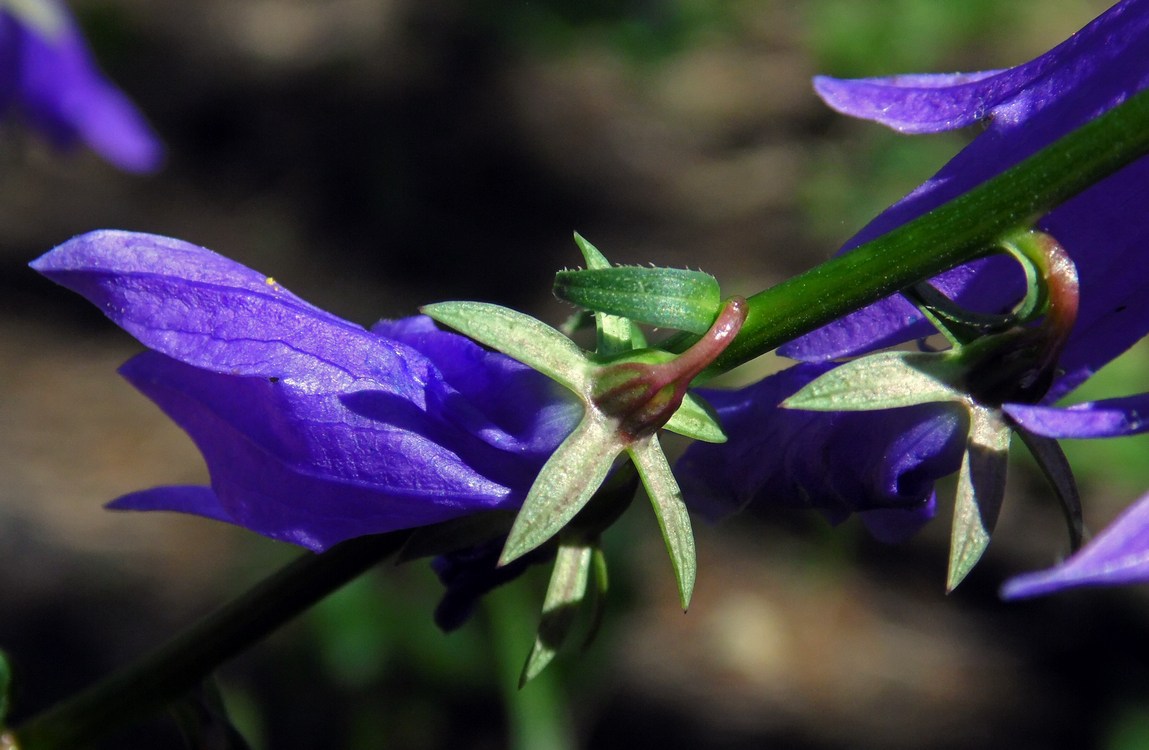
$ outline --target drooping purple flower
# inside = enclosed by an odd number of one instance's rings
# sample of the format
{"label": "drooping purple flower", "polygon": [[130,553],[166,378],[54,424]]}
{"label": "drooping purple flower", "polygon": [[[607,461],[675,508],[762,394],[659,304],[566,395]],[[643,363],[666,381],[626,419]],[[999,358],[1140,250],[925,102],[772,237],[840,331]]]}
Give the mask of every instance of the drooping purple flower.
{"label": "drooping purple flower", "polygon": [[[1002,598],[1013,599],[1044,595],[1082,586],[1131,584],[1149,582],[1149,496],[1144,496],[1124,512],[1084,547],[1062,563],[1049,569],[1016,577],[1006,582],[1002,589]],[[1003,409],[1014,424],[1028,432],[1050,438],[1095,438],[1127,436],[1149,431],[1149,393],[1134,396],[1109,399],[1061,408],[1039,405],[1005,405]]]}
{"label": "drooping purple flower", "polygon": [[1003,409],[1015,424],[1031,433],[1053,438],[1096,438],[1119,437],[1142,433],[1149,430],[1149,393],[1133,396],[1110,399],[1064,407],[1022,404],[1004,404]]}
{"label": "drooping purple flower", "polygon": [[1085,546],[1062,563],[1047,570],[1014,577],[1003,585],[1001,593],[1004,599],[1015,599],[1039,596],[1077,587],[1103,585],[1123,585],[1149,582],[1149,494],[1138,500]]}
{"label": "drooping purple flower", "polygon": [[[814,86],[831,107],[850,115],[875,120],[903,133],[930,133],[984,122],[985,130],[932,178],[874,220],[844,247],[845,252],[911,221],[1011,167],[1145,87],[1149,79],[1149,0],[1124,0],[1067,41],[1033,61],[1008,70],[948,75],[910,75],[850,81],[819,77]],[[1052,437],[1097,437],[1123,435],[1142,428],[1146,397],[1061,409],[1048,406],[1149,332],[1149,223],[1137,220],[1149,197],[1149,159],[1141,159],[1073,198],[1037,221],[1036,227],[1057,239],[1076,263],[1080,282],[1080,305],[1075,324],[1058,356],[1056,375],[1040,406],[1007,403],[1002,409],[1019,429]],[[792,376],[780,375],[732,395],[706,394],[719,408],[731,442],[725,446],[692,446],[680,466],[694,502],[717,493],[742,500],[758,497],[785,504],[811,501],[833,504],[823,491],[807,494],[803,487],[824,487],[834,477],[862,476],[874,444],[887,448],[882,465],[887,471],[918,459],[916,471],[940,478],[954,469],[950,442],[940,441],[929,459],[902,452],[896,438],[900,410],[854,413],[847,424],[841,414],[818,413],[797,417],[775,406],[807,381],[799,365]],[[924,337],[935,332],[915,306],[899,295],[860,310],[780,348],[780,354],[808,362],[824,363]],[[1012,261],[999,257],[969,263],[935,279],[933,284],[963,307],[988,312],[1008,311],[1025,289]],[[882,504],[889,496],[857,477],[853,484],[841,483],[837,492],[859,510]],[[805,464],[789,458],[799,443],[818,457]],[[818,451],[818,446],[851,445],[855,451]],[[788,431],[796,424],[806,424],[805,433]]]}
{"label": "drooping purple flower", "polygon": [[126,96],[99,73],[83,38],[66,8],[59,0],[26,0],[22,2],[0,4],[0,114],[21,116],[59,148],[69,148],[82,140],[116,167],[133,172],[148,172],[158,168],[163,158],[163,150],[159,140]]}
{"label": "drooping purple flower", "polygon": [[[953,75],[911,75],[862,80],[816,79],[815,88],[831,107],[852,116],[875,120],[903,133],[930,133],[984,123],[984,131],[928,181],[879,216],[846,244],[846,251],[909,222],[1009,168],[1149,85],[1149,4],[1147,0],[1123,0],[1065,42],[1032,61],[1007,70]],[[1076,263],[1080,277],[1081,303],[1077,324],[1059,361],[1063,372],[1048,393],[1047,402],[1056,401],[1149,331],[1149,222],[1138,220],[1149,198],[1149,159],[1140,159],[1039,218],[1035,226],[1058,240]],[[915,307],[899,295],[866,308],[783,347],[781,353],[800,360],[819,361],[866,352],[930,334],[931,330]],[[968,309],[1003,310],[1023,292],[1018,273],[1011,273],[1005,258],[972,263],[936,278],[934,284]]]}
{"label": "drooping purple flower", "polygon": [[162,487],[126,495],[110,505],[118,509],[183,511],[228,522],[318,551],[348,538],[433,523],[484,510],[518,506],[542,464],[578,420],[579,408],[534,371],[419,318],[382,322],[369,331],[306,303],[270,278],[205,249],[177,240],[138,233],[99,231],[74,238],[33,262],[32,268],[89,299],[150,349],[124,364],[122,374],[188,432],[206,458],[212,487]]}
{"label": "drooping purple flower", "polygon": [[694,510],[715,520],[753,502],[782,507],[819,509],[834,523],[855,512],[878,539],[892,542],[908,538],[935,515],[934,480],[955,472],[960,465],[967,424],[962,410],[934,405],[870,412],[815,412],[781,408],[781,402],[833,366],[825,364],[799,364],[737,391],[708,390],[701,392],[717,412],[728,437],[727,443],[715,445],[696,443],[689,448],[676,467],[686,498]]}

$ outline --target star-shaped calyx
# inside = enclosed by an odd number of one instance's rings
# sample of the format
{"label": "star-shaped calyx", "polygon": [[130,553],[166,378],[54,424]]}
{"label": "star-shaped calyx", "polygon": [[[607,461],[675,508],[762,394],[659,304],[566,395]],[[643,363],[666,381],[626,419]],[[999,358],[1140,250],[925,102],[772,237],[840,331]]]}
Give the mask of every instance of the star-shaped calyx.
{"label": "star-shaped calyx", "polygon": [[[542,372],[577,395],[585,407],[581,421],[547,461],[530,490],[512,526],[499,562],[505,565],[548,541],[564,528],[587,503],[607,478],[616,459],[625,453],[633,463],[652,502],[673,565],[683,609],[689,604],[696,574],[695,548],[688,514],[680,489],[658,440],[657,432],[661,427],[695,439],[719,443],[726,439],[708,407],[686,391],[690,383],[722,352],[738,332],[746,316],[746,301],[736,296],[722,304],[707,331],[694,346],[678,356],[647,347],[631,318],[597,312],[598,349],[588,354],[561,332],[527,315],[500,306],[476,302],[448,302],[424,306],[424,314]],[[575,235],[590,270],[619,270],[625,277],[636,271],[645,272],[640,291],[655,319],[668,312],[665,304],[660,308],[658,290],[667,280],[698,273],[665,269],[614,269],[592,245]],[[571,558],[580,561],[564,574],[577,588],[584,587],[590,558],[584,551],[571,551]]]}
{"label": "star-shaped calyx", "polygon": [[909,293],[953,346],[943,352],[884,352],[852,360],[818,377],[782,404],[789,408],[823,411],[882,410],[929,403],[948,404],[964,409],[969,420],[966,445],[958,477],[946,590],[954,589],[972,569],[988,546],[1003,501],[1010,436],[1016,431],[1050,481],[1068,519],[1072,546],[1080,545],[1082,533],[1081,505],[1068,463],[1055,440],[1028,430],[1009,414],[1011,405],[1040,403],[1056,374],[1058,359],[1075,320],[1078,306],[1078,280],[1075,266],[1062,247],[1049,235],[1026,229],[1002,238],[1001,247],[1020,262],[1029,281],[1027,295],[1008,316],[987,316],[959,309],[926,284]]}

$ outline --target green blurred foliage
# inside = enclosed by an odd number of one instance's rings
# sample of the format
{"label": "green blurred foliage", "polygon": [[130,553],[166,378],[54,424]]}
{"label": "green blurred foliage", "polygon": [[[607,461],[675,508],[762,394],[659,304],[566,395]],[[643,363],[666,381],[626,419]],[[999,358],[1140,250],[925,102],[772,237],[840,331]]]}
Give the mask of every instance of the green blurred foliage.
{"label": "green blurred foliage", "polygon": [[[845,0],[814,0],[804,5],[807,42],[818,72],[847,78],[986,67],[975,51],[1007,29],[1016,28],[1018,7],[989,0],[974,0],[964,3],[940,3],[927,0],[876,0],[862,4]],[[846,137],[835,137],[815,151],[801,200],[812,240],[831,245],[840,244],[888,206],[931,175],[969,140],[965,133],[948,133],[922,137],[900,136],[873,124],[854,122],[836,115],[829,115],[833,133],[845,131]]]}
{"label": "green blurred foliage", "polygon": [[1132,705],[1126,707],[1112,719],[1108,736],[1104,745],[1107,750],[1146,750],[1149,746],[1149,709],[1142,705]]}
{"label": "green blurred foliage", "polygon": [[1025,4],[1002,3],[997,0],[969,0],[959,3],[947,3],[934,0],[871,0],[861,3],[851,0],[813,0],[805,4],[810,48],[819,64],[819,72],[842,77],[878,76],[932,70],[944,72],[956,62],[976,57],[975,50],[993,46],[1006,30],[1017,28],[1021,13],[1028,11]]}
{"label": "green blurred foliage", "polygon": [[473,11],[502,36],[529,53],[539,55],[565,55],[591,44],[603,45],[625,61],[636,64],[656,64],[684,49],[708,32],[729,30],[732,21],[731,0],[537,0],[528,3],[517,0],[480,0],[472,5]]}
{"label": "green blurred foliage", "polygon": [[[930,0],[871,0],[862,4],[851,0],[810,0],[802,5],[807,44],[816,72],[843,78],[884,76],[905,73],[939,73],[999,68],[1022,63],[1072,32],[1109,4],[1088,1],[1062,2],[1053,6],[980,0],[952,4]],[[976,134],[977,129],[924,136],[902,136],[877,125],[856,121],[826,112],[830,136],[815,148],[801,200],[811,239],[834,247],[846,240],[880,212],[928,178]]]}
{"label": "green blurred foliage", "polygon": [[803,184],[800,200],[806,217],[806,231],[813,241],[828,248],[838,247],[887,207],[899,200],[912,188],[928,178],[966,143],[969,138],[963,133],[949,133],[913,138],[896,135],[878,126],[870,125],[848,141],[834,140],[819,147],[809,160],[810,174]]}
{"label": "green blurred foliage", "polygon": [[[434,626],[431,615],[443,591],[425,559],[400,566],[388,565],[353,582],[314,608],[305,618],[306,638],[318,652],[325,690],[334,690],[344,695],[347,726],[332,730],[346,739],[340,746],[349,750],[372,750],[385,741],[388,746],[411,748],[449,747],[459,740],[450,724],[459,699],[501,703],[510,748],[544,747],[560,749],[573,746],[573,732],[559,683],[561,670],[552,670],[523,690],[517,691],[518,674],[531,644],[548,570],[540,565],[518,580],[489,594],[471,619],[455,632],[445,634]],[[500,723],[496,720],[485,722],[484,730]]]}

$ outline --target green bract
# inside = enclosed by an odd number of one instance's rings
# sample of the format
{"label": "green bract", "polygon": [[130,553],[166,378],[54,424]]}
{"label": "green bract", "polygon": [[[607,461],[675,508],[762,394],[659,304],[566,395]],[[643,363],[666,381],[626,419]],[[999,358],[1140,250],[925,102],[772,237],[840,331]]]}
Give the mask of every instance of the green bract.
{"label": "green bract", "polygon": [[[744,317],[744,302],[738,298],[727,303],[716,320],[711,312],[711,330],[696,346],[679,356],[642,348],[643,344],[630,318],[600,311],[596,315],[598,351],[592,354],[584,352],[562,333],[526,315],[494,305],[474,302],[448,302],[424,306],[423,313],[548,375],[583,399],[584,418],[550,457],[533,484],[511,528],[499,564],[509,563],[553,538],[585,506],[604,481],[616,459],[624,452],[633,461],[650,497],[672,561],[683,607],[689,604],[695,577],[695,552],[688,514],[679,488],[657,438],[657,430],[664,427],[696,439],[722,443],[725,438],[710,408],[685,392],[688,385],[734,337]],[[592,271],[610,266],[592,245],[575,235]]]}
{"label": "green bract", "polygon": [[564,541],[559,545],[554,566],[542,608],[542,617],[535,642],[524,666],[520,679],[520,687],[542,672],[554,657],[568,636],[578,610],[587,595],[591,569],[597,550],[593,544],[582,542],[569,543]]}
{"label": "green bract", "polygon": [[584,270],[564,271],[557,273],[553,292],[560,298],[585,308],[628,318],[637,322],[702,334],[709,328],[721,303],[719,287],[714,277],[698,271],[631,266],[625,267],[591,268]]}
{"label": "green bract", "polygon": [[962,401],[966,396],[951,383],[957,373],[952,357],[946,354],[884,352],[850,361],[826,373],[783,402],[784,407],[816,411],[842,411],[888,409],[939,401]]}
{"label": "green bract", "polygon": [[[1005,416],[1001,406],[1008,401],[1030,403],[1043,398],[1068,332],[1072,327],[1078,306],[1077,272],[1067,254],[1052,237],[1032,230],[1009,232],[998,244],[1017,258],[1025,270],[1029,288],[1012,313],[995,322],[978,313],[967,314],[927,285],[919,285],[914,296],[925,313],[949,339],[954,348],[941,353],[884,352],[855,359],[826,372],[782,403],[784,407],[820,411],[847,411],[891,409],[937,402],[961,405],[970,422],[956,489],[947,587],[950,591],[966,577],[985,551],[1001,509],[1011,436],[1016,428],[1053,487],[1066,515],[1072,544],[1079,545],[1082,531],[1080,501],[1067,463],[1055,441],[1022,431]],[[1031,323],[1038,315],[1043,317],[1038,325],[1016,325]]]}
{"label": "green bract", "polygon": [[987,546],[999,513],[1004,490],[1006,467],[1011,430],[998,409],[983,406],[962,390],[962,355],[960,349],[942,353],[885,352],[850,361],[817,378],[784,402],[784,407],[818,411],[849,411],[890,409],[936,402],[960,403],[967,409],[970,425],[958,480],[952,531],[947,590],[951,590],[962,581],[980,558]]}

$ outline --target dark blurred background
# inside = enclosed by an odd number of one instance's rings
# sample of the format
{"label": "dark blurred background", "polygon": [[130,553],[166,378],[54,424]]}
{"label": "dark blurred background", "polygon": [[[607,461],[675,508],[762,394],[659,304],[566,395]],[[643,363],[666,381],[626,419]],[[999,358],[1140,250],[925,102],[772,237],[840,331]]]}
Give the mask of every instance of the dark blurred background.
{"label": "dark blurred background", "polygon": [[[107,73],[135,99],[168,144],[169,163],[156,177],[124,176],[83,150],[61,156],[10,124],[0,134],[0,640],[17,667],[16,717],[27,716],[150,649],[300,552],[235,529],[184,516],[109,514],[101,503],[139,487],[206,480],[189,440],[115,375],[115,367],[139,347],[84,303],[26,270],[26,262],[74,234],[103,226],[150,231],[194,241],[256,267],[311,301],[361,323],[409,314],[422,302],[461,298],[498,301],[558,323],[569,311],[548,294],[552,273],[580,262],[570,234],[577,229],[617,262],[699,267],[718,276],[726,293],[758,291],[825,258],[865,221],[937,169],[971,134],[908,138],[831,114],[808,86],[815,71],[847,76],[1007,67],[1039,54],[1105,9],[1106,1],[857,0],[327,0],[77,0],[73,5]],[[697,529],[701,571],[691,612],[682,615],[656,526],[641,502],[606,539],[614,577],[606,628],[588,652],[567,654],[542,679],[519,692],[513,687],[541,605],[544,569],[497,593],[463,630],[443,636],[430,620],[440,589],[425,563],[380,568],[220,672],[221,689],[240,728],[257,748],[895,748],[1149,748],[1148,600],[1144,590],[1076,593],[1023,604],[1000,604],[995,589],[1010,574],[1046,566],[1066,551],[1059,511],[1028,464],[1016,463],[1003,520],[986,559],[954,595],[943,595],[948,509],[915,542],[890,548],[872,541],[851,521],[834,529],[812,514],[764,513]],[[1088,524],[1097,529],[1149,485],[1145,440],[1069,445],[1086,496]],[[1109,396],[1143,390],[1147,353],[1135,349],[1090,386]],[[127,732],[108,747],[179,747],[169,723],[159,721]],[[780,364],[766,361],[733,378],[746,383]]]}

